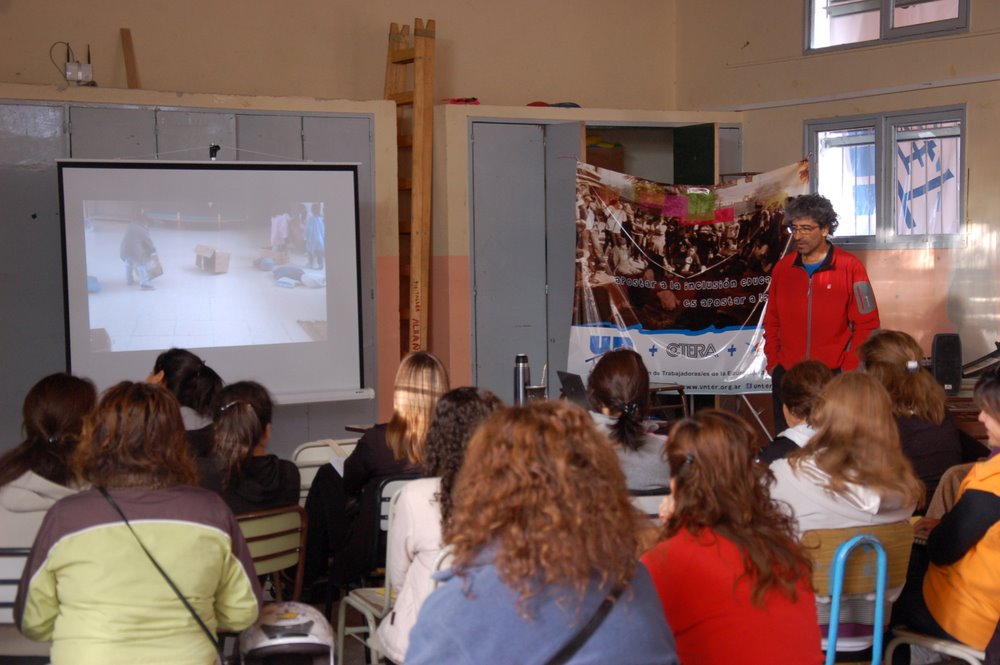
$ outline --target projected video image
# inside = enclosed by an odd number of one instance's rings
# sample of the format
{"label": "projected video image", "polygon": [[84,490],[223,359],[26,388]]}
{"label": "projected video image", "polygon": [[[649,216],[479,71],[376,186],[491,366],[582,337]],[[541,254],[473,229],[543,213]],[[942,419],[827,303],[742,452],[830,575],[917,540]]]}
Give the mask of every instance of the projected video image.
{"label": "projected video image", "polygon": [[157,201],[83,200],[82,221],[84,231],[91,352],[160,350],[172,347],[207,348],[327,341],[327,243],[338,240],[327,236],[325,201],[271,201],[265,206],[252,206],[233,201]]}

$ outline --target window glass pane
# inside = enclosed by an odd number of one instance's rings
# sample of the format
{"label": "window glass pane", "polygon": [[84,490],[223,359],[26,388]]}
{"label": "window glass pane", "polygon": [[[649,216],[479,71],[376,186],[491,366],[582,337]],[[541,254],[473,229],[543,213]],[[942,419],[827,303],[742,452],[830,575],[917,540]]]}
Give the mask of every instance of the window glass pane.
{"label": "window glass pane", "polygon": [[960,185],[961,123],[957,121],[909,125],[898,125],[893,128],[895,155],[894,227],[896,235],[951,234],[958,233],[960,228]]}
{"label": "window glass pane", "polygon": [[836,235],[841,237],[850,236],[870,236],[875,234],[876,222],[876,186],[875,131],[874,126],[861,128],[821,131],[817,133],[817,192],[829,198],[838,214],[839,224]]}
{"label": "window glass pane", "polygon": [[812,0],[813,14],[812,33],[810,43],[811,48],[820,48],[880,39],[880,8],[878,0]]}
{"label": "window glass pane", "polygon": [[897,28],[959,18],[959,0],[896,0],[892,20],[892,25]]}

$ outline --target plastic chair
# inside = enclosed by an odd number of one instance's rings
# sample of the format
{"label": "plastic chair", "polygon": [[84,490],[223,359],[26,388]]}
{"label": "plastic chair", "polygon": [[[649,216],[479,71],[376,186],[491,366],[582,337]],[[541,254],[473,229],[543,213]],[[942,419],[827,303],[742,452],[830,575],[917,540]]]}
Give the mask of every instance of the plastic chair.
{"label": "plastic chair", "polygon": [[[298,601],[301,595],[304,568],[305,546],[307,531],[307,518],[304,509],[298,505],[282,507],[235,515],[246,541],[258,576],[270,575],[280,600]],[[291,598],[285,598],[280,575],[275,574],[295,567],[295,580]]]}
{"label": "plastic chair", "polygon": [[[802,542],[814,563],[812,578],[817,600],[817,609],[821,626],[828,622],[827,634],[823,642],[827,663],[833,663],[839,646],[842,652],[856,652],[871,648],[873,665],[881,661],[882,638],[891,606],[901,591],[905,580],[914,533],[908,521],[897,523],[840,529],[822,529],[803,533]],[[872,634],[860,637],[838,637],[840,623],[845,621],[872,626]]]}
{"label": "plastic chair", "polygon": [[[336,663],[343,663],[344,641],[346,636],[351,636],[365,643],[368,656],[366,662],[373,665],[379,662],[378,644],[367,638],[374,636],[379,621],[387,615],[391,609],[395,598],[391,592],[391,583],[388,566],[386,566],[384,584],[379,587],[364,587],[350,591],[342,600],[338,609]],[[379,528],[375,530],[376,545],[381,542],[381,535],[390,531],[396,502],[398,502],[399,492],[406,483],[419,476],[408,476],[401,477],[387,477],[378,486],[378,500],[380,505],[379,518]],[[365,622],[362,626],[346,626],[346,612],[348,607],[352,607],[363,615]]]}
{"label": "plastic chair", "polygon": [[961,643],[918,633],[904,627],[899,627],[892,630],[893,637],[889,642],[886,652],[885,659],[886,663],[891,663],[894,651],[901,644],[915,645],[934,652],[943,654],[960,659],[972,665],[983,665],[985,658],[985,652]]}

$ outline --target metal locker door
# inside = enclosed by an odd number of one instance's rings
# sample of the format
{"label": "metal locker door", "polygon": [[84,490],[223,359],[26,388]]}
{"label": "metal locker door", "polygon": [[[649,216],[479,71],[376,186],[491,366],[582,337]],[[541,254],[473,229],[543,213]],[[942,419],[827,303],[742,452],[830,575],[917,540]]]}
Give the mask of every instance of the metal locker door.
{"label": "metal locker door", "polygon": [[478,386],[489,389],[508,402],[513,398],[513,365],[515,354],[527,353],[532,366],[532,379],[538,380],[547,355],[545,268],[545,170],[544,131],[543,125],[475,122],[472,127],[472,186],[473,352],[474,380]]}

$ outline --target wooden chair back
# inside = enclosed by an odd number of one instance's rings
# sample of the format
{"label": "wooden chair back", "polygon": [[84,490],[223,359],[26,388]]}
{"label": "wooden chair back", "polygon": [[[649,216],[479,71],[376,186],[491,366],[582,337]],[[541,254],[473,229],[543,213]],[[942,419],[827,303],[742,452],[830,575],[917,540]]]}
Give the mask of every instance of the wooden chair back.
{"label": "wooden chair back", "polygon": [[[874,536],[880,541],[887,555],[887,588],[902,587],[905,581],[914,535],[912,526],[907,520],[895,523],[838,529],[819,529],[805,532],[802,537],[802,544],[813,562],[812,580],[815,592],[818,596],[829,596],[831,592],[831,564],[838,546],[856,535],[867,534]],[[845,567],[843,593],[847,595],[873,593],[876,577],[876,553],[868,548],[859,548],[853,552]]]}
{"label": "wooden chair back", "polygon": [[299,504],[236,515],[237,520],[249,548],[257,576],[271,575],[279,595],[283,596],[283,586],[277,573],[295,567],[295,581],[291,597],[279,599],[298,601],[302,590],[307,529],[307,518],[304,510]]}

